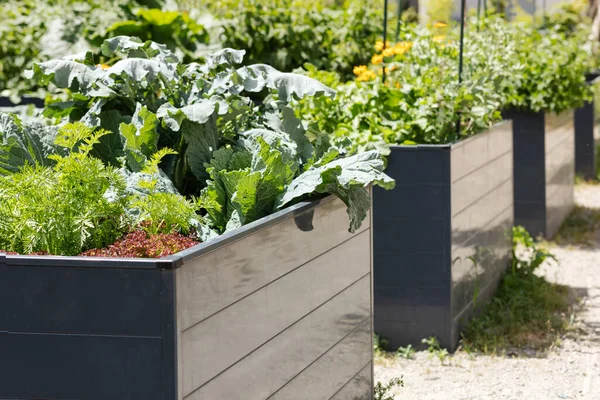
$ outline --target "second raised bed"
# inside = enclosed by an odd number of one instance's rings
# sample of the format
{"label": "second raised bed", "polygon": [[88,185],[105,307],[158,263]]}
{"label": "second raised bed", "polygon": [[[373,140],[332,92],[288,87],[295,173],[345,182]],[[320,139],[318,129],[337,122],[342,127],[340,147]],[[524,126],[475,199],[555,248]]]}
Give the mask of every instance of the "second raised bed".
{"label": "second raised bed", "polygon": [[460,331],[471,315],[475,307],[491,297],[510,259],[511,249],[510,231],[513,224],[513,163],[512,128],[510,122],[502,122],[488,131],[453,144],[441,145],[392,146],[386,173],[396,180],[396,188],[391,191],[375,189],[373,203],[375,332],[387,340],[390,348],[420,343],[423,338],[436,336],[443,347],[454,350],[460,338]]}

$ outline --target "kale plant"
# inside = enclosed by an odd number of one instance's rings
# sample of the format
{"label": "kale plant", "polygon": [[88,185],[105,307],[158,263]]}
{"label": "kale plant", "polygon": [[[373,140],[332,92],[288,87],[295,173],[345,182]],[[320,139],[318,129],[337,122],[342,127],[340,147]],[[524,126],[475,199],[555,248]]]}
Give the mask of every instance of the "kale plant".
{"label": "kale plant", "polygon": [[122,36],[105,41],[101,48],[106,57],[118,56],[119,60],[113,66],[94,65],[90,54],[81,54],[35,65],[28,75],[42,85],[52,84],[69,92],[70,99],[46,106],[45,115],[58,120],[79,121],[90,127],[105,129],[113,133],[100,137],[91,154],[113,167],[126,167],[128,179],[134,181],[144,174],[143,168],[156,152],[170,149],[160,163],[160,185],[164,191],[198,197],[203,216],[201,223],[220,233],[258,219],[298,201],[325,194],[335,194],[346,203],[351,221],[350,230],[355,231],[366,216],[370,201],[366,185],[377,184],[390,189],[394,182],[383,173],[383,163],[379,154],[375,151],[344,158],[344,143],[332,143],[326,135],[307,131],[290,106],[292,100],[312,96],[334,96],[334,91],[307,76],[281,72],[265,64],[236,67],[243,59],[244,51],[225,49],[207,57],[202,63],[183,64],[165,45]]}

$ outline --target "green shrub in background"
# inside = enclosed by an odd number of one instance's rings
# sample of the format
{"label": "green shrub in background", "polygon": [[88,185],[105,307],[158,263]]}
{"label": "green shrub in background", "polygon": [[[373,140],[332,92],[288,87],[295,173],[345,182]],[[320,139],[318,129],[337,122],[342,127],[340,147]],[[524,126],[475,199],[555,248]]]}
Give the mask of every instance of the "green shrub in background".
{"label": "green shrub in background", "polygon": [[427,17],[429,23],[441,22],[446,23],[451,23],[452,14],[455,8],[455,0],[427,0],[425,3],[425,8]]}
{"label": "green shrub in background", "polygon": [[[549,27],[542,32],[535,31],[531,25],[507,22],[499,14],[480,19],[473,17],[466,22],[463,82],[458,85],[459,27],[436,24],[428,28],[407,27],[401,34],[399,43],[389,44],[385,50],[380,41],[370,64],[355,67],[356,81],[343,84],[327,73],[308,66],[306,73],[319,79],[324,79],[339,92],[335,99],[307,99],[306,106],[299,109],[306,121],[311,121],[313,129],[351,138],[356,151],[375,148],[385,153],[389,144],[429,144],[450,143],[486,129],[502,118],[501,112],[508,108],[538,111],[559,112],[576,107],[591,96],[591,91],[584,83],[584,74],[592,68],[594,58],[583,28],[567,35],[558,27]],[[381,78],[384,64],[387,78],[384,85]],[[456,128],[460,120],[460,131]]]}
{"label": "green shrub in background", "polygon": [[101,63],[108,61],[100,53],[100,46],[105,39],[121,35],[137,36],[144,40],[152,40],[165,44],[181,58],[187,62],[199,59],[198,48],[208,43],[208,32],[185,12],[161,10],[163,2],[151,0],[15,0],[7,2],[0,3],[0,14],[7,16],[0,25],[0,95],[13,95],[16,101],[17,95],[38,91],[41,95],[45,94],[33,82],[23,78],[23,71],[32,67],[33,62],[39,62],[62,57],[70,54],[90,51],[94,53],[94,62]]}
{"label": "green shrub in background", "polygon": [[0,95],[8,88],[21,88],[21,72],[28,68],[33,60],[37,59],[40,52],[39,42],[45,31],[45,20],[38,10],[39,3],[34,0],[20,0],[0,3],[0,13],[3,17],[0,27]]}
{"label": "green shrub in background", "polygon": [[519,49],[518,58],[512,62],[521,63],[524,67],[522,84],[518,88],[516,96],[509,102],[508,106],[517,109],[537,112],[542,111],[559,113],[580,106],[587,100],[591,99],[592,94],[589,86],[585,84],[585,74],[592,69],[593,61],[593,45],[587,41],[587,33],[582,29],[571,35],[563,34],[561,25],[549,26],[545,31],[539,31],[527,25],[517,25],[517,33],[514,40]]}
{"label": "green shrub in background", "polygon": [[231,9],[228,19],[222,23],[223,31],[219,38],[222,46],[247,50],[246,63],[267,63],[283,71],[291,71],[309,61],[319,69],[338,72],[343,79],[351,78],[353,66],[366,63],[370,59],[372,46],[381,35],[382,29],[381,14],[376,7],[370,7],[364,2],[355,0],[347,3],[345,8],[327,8],[313,1],[283,0],[240,0],[238,5]]}
{"label": "green shrub in background", "polygon": [[[474,18],[469,20],[465,37],[465,58],[462,85],[458,83],[458,60],[459,50],[458,29],[441,24],[431,28],[407,27],[400,36],[400,42],[384,48],[381,42],[377,44],[377,52],[372,58],[370,66],[356,66],[357,81],[335,86],[338,93],[335,99],[310,99],[300,110],[307,121],[313,121],[314,129],[328,132],[337,136],[350,136],[357,151],[376,148],[384,152],[387,144],[448,143],[481,131],[501,119],[500,109],[516,95],[516,87],[520,85],[523,66],[515,61],[518,57],[518,50],[514,41],[514,29],[500,17],[496,16],[479,22]],[[324,74],[311,67],[307,73],[324,80]],[[381,79],[382,67],[385,62],[388,76],[384,85]],[[457,130],[459,118],[461,122],[460,135]]]}

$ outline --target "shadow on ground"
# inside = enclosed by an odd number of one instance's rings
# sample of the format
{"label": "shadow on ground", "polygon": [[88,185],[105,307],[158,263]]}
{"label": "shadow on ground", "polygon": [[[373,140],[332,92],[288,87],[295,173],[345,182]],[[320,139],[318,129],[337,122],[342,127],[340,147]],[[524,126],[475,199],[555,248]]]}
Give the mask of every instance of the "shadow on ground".
{"label": "shadow on ground", "polygon": [[576,206],[570,215],[562,225],[553,242],[561,246],[575,246],[593,249],[600,249],[600,209],[591,208],[580,206]]}

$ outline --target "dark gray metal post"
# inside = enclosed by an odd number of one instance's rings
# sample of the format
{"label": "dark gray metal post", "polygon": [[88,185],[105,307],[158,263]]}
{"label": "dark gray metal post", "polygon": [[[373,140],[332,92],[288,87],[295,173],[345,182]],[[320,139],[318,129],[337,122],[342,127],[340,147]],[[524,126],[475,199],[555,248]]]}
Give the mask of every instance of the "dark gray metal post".
{"label": "dark gray metal post", "polygon": [[514,172],[515,225],[524,226],[533,236],[546,235],[546,181],[545,158],[545,112],[515,112],[510,113],[513,120]]}
{"label": "dark gray metal post", "polygon": [[576,174],[587,180],[591,180],[596,179],[596,147],[594,137],[594,101],[585,103],[582,107],[575,110],[575,156]]}

